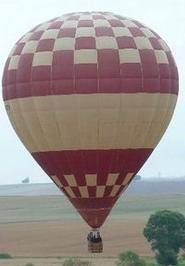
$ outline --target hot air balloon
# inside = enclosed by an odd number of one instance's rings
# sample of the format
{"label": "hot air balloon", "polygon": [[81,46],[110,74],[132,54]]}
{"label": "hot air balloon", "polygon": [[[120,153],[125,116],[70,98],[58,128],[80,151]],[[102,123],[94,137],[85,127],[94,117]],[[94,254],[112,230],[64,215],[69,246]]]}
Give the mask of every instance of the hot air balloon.
{"label": "hot air balloon", "polygon": [[23,36],[14,46],[8,58],[4,69],[3,82],[3,97],[9,118],[18,136],[36,161],[67,197],[79,213],[93,230],[88,236],[90,252],[102,252],[102,244],[99,230],[117,200],[127,187],[154,149],[163,135],[172,117],[176,103],[178,92],[178,75],[177,68],[170,49],[161,37],[152,30],[135,20],[106,12],[80,12],[68,14],[55,18],[37,26]]}

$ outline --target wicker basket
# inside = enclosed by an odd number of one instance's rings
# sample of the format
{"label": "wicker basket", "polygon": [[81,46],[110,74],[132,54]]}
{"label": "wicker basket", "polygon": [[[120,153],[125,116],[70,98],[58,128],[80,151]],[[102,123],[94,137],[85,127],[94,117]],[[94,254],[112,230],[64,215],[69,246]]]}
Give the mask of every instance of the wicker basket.
{"label": "wicker basket", "polygon": [[101,242],[96,243],[89,241],[88,242],[88,249],[89,253],[102,253],[103,251],[103,243]]}

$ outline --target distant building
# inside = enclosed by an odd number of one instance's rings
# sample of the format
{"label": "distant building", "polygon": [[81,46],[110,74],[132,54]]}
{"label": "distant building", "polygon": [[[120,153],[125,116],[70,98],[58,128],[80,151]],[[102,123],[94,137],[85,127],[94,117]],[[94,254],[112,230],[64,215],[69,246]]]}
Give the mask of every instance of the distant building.
{"label": "distant building", "polygon": [[135,175],[134,179],[132,180],[137,181],[139,181],[143,178],[139,175]]}
{"label": "distant building", "polygon": [[22,184],[29,184],[30,182],[30,180],[28,176],[27,178],[26,178],[22,180]]}

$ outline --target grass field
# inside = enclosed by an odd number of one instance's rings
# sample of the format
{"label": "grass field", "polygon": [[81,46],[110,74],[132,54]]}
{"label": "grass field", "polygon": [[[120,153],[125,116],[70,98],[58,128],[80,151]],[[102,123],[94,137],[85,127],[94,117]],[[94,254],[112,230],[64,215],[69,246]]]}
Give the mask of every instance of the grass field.
{"label": "grass field", "polygon": [[185,194],[180,193],[172,194],[145,194],[143,195],[129,194],[120,198],[112,212],[102,228],[102,234],[104,242],[104,253],[97,255],[88,254],[87,249],[86,236],[89,230],[88,226],[84,222],[64,196],[0,196],[0,252],[7,252],[12,255],[15,259],[5,260],[0,260],[0,266],[24,266],[30,262],[37,266],[57,266],[62,265],[63,257],[79,256],[93,261],[94,265],[99,266],[104,265],[111,266],[115,265],[116,256],[121,252],[127,250],[132,250],[145,257],[152,257],[153,255],[149,245],[142,234],[144,226],[151,213],[161,209],[167,209],[179,211],[185,215]]}

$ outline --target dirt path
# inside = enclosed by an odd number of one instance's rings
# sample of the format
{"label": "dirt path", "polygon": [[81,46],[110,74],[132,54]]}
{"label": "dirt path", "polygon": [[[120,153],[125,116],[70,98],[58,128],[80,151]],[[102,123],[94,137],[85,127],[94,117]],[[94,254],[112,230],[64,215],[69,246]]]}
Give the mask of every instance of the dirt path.
{"label": "dirt path", "polygon": [[[83,256],[88,257],[86,238],[89,228],[81,220],[75,219],[73,220],[64,220],[61,222],[31,222],[19,223],[1,224],[0,226],[1,252],[7,252],[14,256],[41,257],[74,256]],[[152,254],[150,247],[143,236],[142,233],[145,221],[128,218],[126,219],[114,219],[107,221],[105,225],[102,229],[102,235],[104,242],[104,253],[98,256],[101,257],[116,256],[121,252],[127,250],[132,250],[143,256],[151,256]]]}

